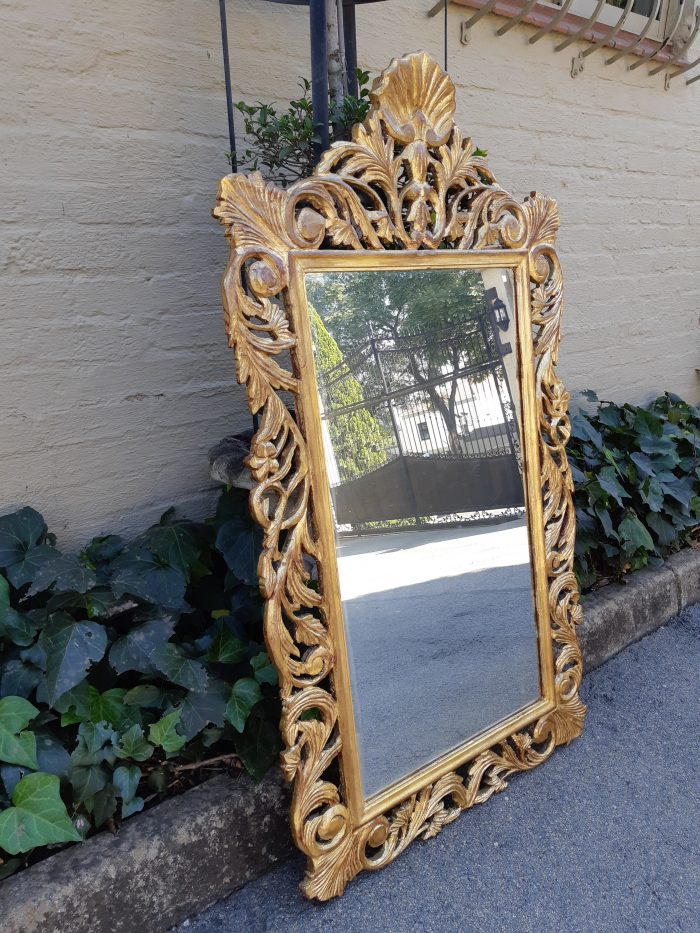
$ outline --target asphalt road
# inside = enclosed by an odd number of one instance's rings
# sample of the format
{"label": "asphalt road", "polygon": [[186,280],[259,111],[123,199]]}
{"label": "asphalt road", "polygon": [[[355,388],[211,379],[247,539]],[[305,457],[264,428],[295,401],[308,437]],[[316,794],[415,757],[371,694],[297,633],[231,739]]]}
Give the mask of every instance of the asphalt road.
{"label": "asphalt road", "polygon": [[682,613],[673,623],[632,646],[585,679],[583,695],[590,708],[583,736],[534,771],[513,778],[508,790],[466,813],[430,842],[417,841],[389,868],[357,877],[341,898],[322,906],[306,902],[296,888],[304,865],[296,856],[182,927],[182,933],[227,933],[270,931],[285,933],[399,933],[403,931],[478,933],[699,933],[700,924],[700,604]]}
{"label": "asphalt road", "polygon": [[341,539],[339,550],[339,568],[363,786],[367,798],[537,700],[541,694],[527,534],[524,518],[510,522],[468,528],[428,529]]}

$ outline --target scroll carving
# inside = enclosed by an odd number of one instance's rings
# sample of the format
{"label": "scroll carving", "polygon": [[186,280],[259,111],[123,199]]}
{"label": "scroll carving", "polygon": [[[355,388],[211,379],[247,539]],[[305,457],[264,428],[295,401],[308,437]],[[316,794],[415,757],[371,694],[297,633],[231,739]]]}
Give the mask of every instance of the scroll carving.
{"label": "scroll carving", "polygon": [[[232,245],[222,287],[227,335],[235,354],[238,381],[245,385],[250,409],[261,416],[247,462],[253,477],[250,507],[264,534],[259,566],[266,645],[278,672],[282,702],[283,772],[293,786],[291,822],[294,839],[309,860],[302,888],[306,896],[323,900],[339,895],[357,872],[389,864],[413,839],[432,837],[464,810],[504,789],[510,776],[544,762],[556,745],[569,742],[582,731],[585,708],[578,696],[583,667],[574,627],[582,619],[573,565],[575,521],[565,446],[569,436],[568,394],[555,372],[563,301],[561,272],[554,245],[559,223],[555,201],[534,193],[521,205],[497,185],[483,158],[454,123],[455,91],[449,77],[423,52],[395,60],[374,84],[367,120],[354,128],[351,141],[335,143],[323,156],[314,174],[283,190],[265,182],[260,174],[230,175],[221,180],[215,212]],[[342,750],[333,682],[334,650],[323,587],[325,559],[313,527],[314,484],[304,432],[284,403],[279,392],[299,393],[298,376],[287,361],[298,345],[286,308],[290,251],[322,247],[360,251],[392,249],[527,249],[536,381],[550,627],[553,645],[556,707],[550,714],[479,755],[460,772],[448,773],[389,811],[362,825],[354,825],[334,768]],[[321,588],[309,587],[309,563],[316,564]]]}

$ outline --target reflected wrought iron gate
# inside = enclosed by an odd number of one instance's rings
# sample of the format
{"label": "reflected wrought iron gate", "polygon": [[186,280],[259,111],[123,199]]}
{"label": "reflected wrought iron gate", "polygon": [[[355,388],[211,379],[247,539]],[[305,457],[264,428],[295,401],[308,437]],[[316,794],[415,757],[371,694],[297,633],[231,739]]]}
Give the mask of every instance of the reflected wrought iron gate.
{"label": "reflected wrought iron gate", "polygon": [[318,374],[326,448],[334,450],[327,463],[337,524],[353,528],[419,524],[433,521],[464,520],[468,515],[523,506],[523,489],[520,465],[521,459],[516,414],[503,357],[504,350],[485,303],[484,315],[438,330],[401,335],[374,334],[358,351],[332,368]]}

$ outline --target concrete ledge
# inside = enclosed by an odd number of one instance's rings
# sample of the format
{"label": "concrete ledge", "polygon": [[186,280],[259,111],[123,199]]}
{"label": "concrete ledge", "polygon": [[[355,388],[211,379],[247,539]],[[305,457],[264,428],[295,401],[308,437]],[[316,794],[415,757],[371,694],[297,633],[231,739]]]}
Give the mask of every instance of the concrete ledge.
{"label": "concrete ledge", "polygon": [[27,870],[0,883],[0,928],[3,933],[160,933],[230,893],[292,851],[288,820],[290,793],[278,772],[256,786],[245,774],[237,778],[218,777],[125,822],[118,836],[103,832],[82,843],[54,855]]}
{"label": "concrete ledge", "polygon": [[[234,780],[221,776],[126,822],[117,837],[102,832],[82,845],[74,846],[0,883],[0,928],[3,933],[160,933],[236,890],[292,852],[287,816],[290,794],[277,771],[257,786],[244,775]],[[625,584],[614,584],[592,594],[584,601],[584,619],[578,630],[586,670],[593,669],[667,621],[688,605],[700,601],[700,550],[688,549],[672,557],[661,569],[636,572]]]}
{"label": "concrete ledge", "polygon": [[583,603],[583,621],[577,630],[584,659],[584,671],[595,669],[623,649],[666,623],[682,609],[700,600],[700,549],[686,549],[670,557],[661,568],[638,571],[628,577],[625,583],[609,585],[587,596]]}

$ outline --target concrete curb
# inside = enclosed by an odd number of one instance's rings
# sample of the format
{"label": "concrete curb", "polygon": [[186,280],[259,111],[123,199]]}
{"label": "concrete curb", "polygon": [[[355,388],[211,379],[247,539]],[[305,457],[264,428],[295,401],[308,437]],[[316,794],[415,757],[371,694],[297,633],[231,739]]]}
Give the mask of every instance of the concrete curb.
{"label": "concrete curb", "polygon": [[645,569],[630,575],[624,584],[611,584],[585,597],[583,604],[583,621],[578,628],[578,636],[584,659],[584,671],[593,670],[625,648],[666,623],[686,606],[700,601],[700,550],[688,548],[672,556],[658,569]]}
{"label": "concrete curb", "polygon": [[[102,832],[81,845],[74,846],[0,883],[0,927],[4,933],[159,933],[213,904],[259,875],[292,851],[287,819],[290,793],[277,771],[257,785],[244,775],[235,780],[219,776],[126,822],[117,837]],[[613,584],[585,598],[584,619],[578,630],[586,671],[594,669],[637,640],[661,626],[687,606],[700,601],[700,550],[687,549],[671,557],[660,569],[638,571],[624,584]]]}
{"label": "concrete curb", "polygon": [[160,933],[235,890],[290,853],[292,849],[288,825],[289,791],[278,772],[256,785],[245,774],[235,779],[219,776],[124,823],[118,837],[104,832],[45,860],[0,884],[0,930],[4,933]]}

